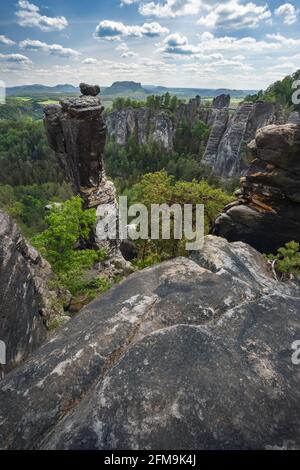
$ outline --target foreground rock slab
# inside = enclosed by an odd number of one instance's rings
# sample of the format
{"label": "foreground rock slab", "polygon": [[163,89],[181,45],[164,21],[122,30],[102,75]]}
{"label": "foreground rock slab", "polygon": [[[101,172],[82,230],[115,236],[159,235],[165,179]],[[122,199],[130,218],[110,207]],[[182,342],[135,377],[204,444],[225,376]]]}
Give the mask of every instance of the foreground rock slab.
{"label": "foreground rock slab", "polygon": [[292,342],[300,338],[300,286],[295,283],[279,283],[273,279],[261,255],[243,243],[229,243],[223,239],[210,236],[206,238],[203,250],[194,254],[193,259],[179,258],[134,274],[100,298],[95,300],[58,332],[25,363],[0,383],[0,440],[2,448],[25,449],[238,449],[300,448],[300,368],[292,363]]}

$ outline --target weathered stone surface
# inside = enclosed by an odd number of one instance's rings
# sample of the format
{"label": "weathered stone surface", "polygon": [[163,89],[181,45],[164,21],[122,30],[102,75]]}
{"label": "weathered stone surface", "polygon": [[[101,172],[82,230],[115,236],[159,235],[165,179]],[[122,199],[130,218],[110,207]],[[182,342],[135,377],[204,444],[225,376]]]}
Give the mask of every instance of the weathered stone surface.
{"label": "weathered stone surface", "polygon": [[89,96],[96,96],[100,94],[100,88],[98,85],[94,85],[94,86],[83,83],[81,83],[80,86],[80,90],[82,94],[82,95]]}
{"label": "weathered stone surface", "polygon": [[230,104],[231,98],[229,94],[223,94],[214,98],[212,106],[214,108],[222,109],[223,108],[228,108]]}
{"label": "weathered stone surface", "polygon": [[98,189],[103,177],[103,155],[106,137],[106,130],[102,115],[103,108],[99,97],[87,96],[68,98],[62,100],[60,105],[50,105],[45,107],[45,126],[50,146],[56,153],[63,169],[66,178],[73,186],[75,192],[80,193],[81,187]]}
{"label": "weathered stone surface", "polygon": [[21,363],[27,356],[44,342],[47,336],[47,328],[56,317],[64,320],[62,307],[59,307],[59,299],[60,293],[50,289],[49,283],[53,277],[50,265],[45,261],[33,247],[28,244],[11,218],[0,210],[0,304],[1,308],[0,329],[0,340],[5,342],[7,350],[7,363],[4,368],[4,372]]}
{"label": "weathered stone surface", "polygon": [[300,242],[300,192],[299,188],[300,176],[300,126],[295,124],[278,125],[272,125],[262,128],[257,132],[255,140],[248,145],[255,159],[250,167],[248,174],[241,181],[241,189],[238,193],[238,200],[232,205],[228,206],[216,221],[213,233],[226,238],[230,241],[242,241],[250,244],[260,251],[267,253],[275,251],[286,243],[292,240]]}
{"label": "weathered stone surface", "polygon": [[216,158],[217,153],[218,155],[218,150],[222,139],[227,127],[229,119],[229,113],[228,109],[224,108],[225,109],[215,110],[215,116],[213,121],[212,128],[206,148],[202,161],[205,164],[214,169]]}
{"label": "weathered stone surface", "polygon": [[252,248],[241,243],[230,244],[222,238],[207,237],[202,251],[193,255],[193,259],[180,258],[135,274],[92,303],[73,319],[23,365],[11,373],[0,385],[1,420],[0,425],[0,440],[2,448],[93,449],[220,449],[300,448],[300,377],[291,360],[293,341],[299,338],[300,324],[299,318],[300,286],[292,283],[279,283],[273,279],[262,257]]}
{"label": "weathered stone surface", "polygon": [[181,103],[173,118],[167,111],[151,109],[145,107],[136,109],[130,107],[114,111],[110,113],[106,116],[106,121],[108,136],[114,139],[118,145],[125,146],[129,139],[134,137],[139,145],[148,143],[150,141],[156,141],[165,149],[169,151],[173,150],[174,146],[174,137],[178,124],[182,119],[186,119],[192,126],[202,117],[203,107],[201,104],[201,98],[198,96],[186,103]]}
{"label": "weathered stone surface", "polygon": [[230,119],[226,118],[226,114],[225,110],[217,114],[212,129],[211,135],[203,158],[203,162],[211,167],[215,174],[223,178],[232,178],[241,175],[249,165],[245,160],[246,154],[246,146],[255,136],[257,130],[267,125],[275,123],[282,123],[284,119],[281,110],[271,103],[261,102],[254,103],[243,102],[232,115]]}
{"label": "weathered stone surface", "polygon": [[[104,164],[104,151],[106,139],[106,128],[103,116],[104,109],[100,99],[97,95],[100,91],[100,87],[81,84],[81,89],[83,96],[63,99],[59,105],[45,106],[45,117],[44,122],[50,147],[55,151],[63,169],[66,180],[72,184],[75,193],[80,195],[83,199],[87,208],[97,208],[105,204],[110,206],[112,215],[116,213],[117,205],[115,188],[113,183],[106,179]],[[119,240],[102,240],[99,234],[99,224],[97,225],[93,242],[99,247],[105,249],[111,258],[117,257],[120,262],[122,258],[119,248]],[[98,209],[97,214],[99,223],[101,216]],[[124,269],[129,269],[124,259]]]}

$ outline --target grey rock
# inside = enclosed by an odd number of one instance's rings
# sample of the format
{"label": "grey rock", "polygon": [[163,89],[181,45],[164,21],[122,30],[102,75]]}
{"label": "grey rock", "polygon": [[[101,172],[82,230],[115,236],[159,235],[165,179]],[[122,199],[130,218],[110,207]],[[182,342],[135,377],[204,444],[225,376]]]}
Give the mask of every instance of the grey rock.
{"label": "grey rock", "polygon": [[[104,151],[107,133],[103,114],[104,108],[99,97],[94,95],[100,93],[100,87],[81,84],[83,96],[63,99],[59,105],[46,106],[44,110],[45,114],[44,123],[50,147],[55,151],[64,173],[65,179],[71,183],[75,193],[80,195],[83,199],[87,208],[97,208],[103,204],[110,205],[112,216],[116,211],[117,205],[115,188],[113,183],[107,180],[104,165]],[[92,242],[100,248],[105,249],[111,258],[120,256],[119,245],[119,240],[101,240],[99,233],[100,214],[98,212],[98,223]]]}
{"label": "grey rock", "polygon": [[68,98],[61,101],[60,105],[54,105],[46,106],[44,110],[45,114],[44,123],[50,147],[56,152],[66,178],[72,185],[76,193],[80,193],[82,187],[98,189],[103,177],[103,155],[106,137],[106,131],[102,116],[103,109],[99,97],[83,96],[81,98]]}
{"label": "grey rock", "polygon": [[274,252],[288,242],[293,240],[300,243],[300,193],[299,189],[300,173],[300,163],[299,159],[300,147],[300,126],[292,124],[284,125],[271,125],[258,130],[254,141],[250,143],[249,147],[254,159],[246,176],[241,179],[241,189],[237,194],[238,198],[236,202],[226,207],[221,215],[217,219],[212,233],[224,237],[230,241],[242,241],[248,243],[260,251],[266,253]]}
{"label": "grey rock", "polygon": [[166,150],[170,151],[174,149],[174,138],[177,127],[179,123],[182,119],[186,119],[192,127],[199,119],[209,119],[208,114],[204,116],[203,109],[200,96],[197,96],[188,103],[182,103],[179,107],[174,116],[163,110],[150,109],[146,107],[135,109],[130,107],[114,111],[110,113],[106,116],[106,121],[108,136],[113,139],[118,145],[125,146],[130,138],[134,138],[139,145],[145,144],[151,141],[157,142]]}
{"label": "grey rock", "polygon": [[299,125],[300,123],[300,118],[299,113],[295,111],[291,113],[288,119],[288,123],[295,124]]}
{"label": "grey rock", "polygon": [[229,119],[229,113],[228,109],[221,109],[215,111],[215,116],[213,122],[212,129],[209,138],[202,161],[206,165],[210,166],[211,168],[215,168],[216,155],[218,154],[218,150],[222,139],[226,131]]}
{"label": "grey rock", "polygon": [[229,94],[222,94],[214,98],[212,106],[214,108],[220,109],[224,108],[228,108],[230,104],[231,98]]}
{"label": "grey rock", "polygon": [[83,83],[81,83],[80,86],[80,90],[82,94],[82,95],[89,96],[96,96],[100,94],[100,87],[97,85],[90,85]]}
{"label": "grey rock", "polygon": [[50,287],[50,282],[54,277],[50,266],[33,247],[28,244],[11,218],[0,210],[0,303],[1,307],[0,330],[0,340],[5,342],[7,350],[6,365],[3,369],[5,373],[25,360],[31,352],[38,348],[47,338],[48,328],[55,319],[63,320],[63,310],[60,304],[63,294]]}
{"label": "grey rock", "polygon": [[[225,179],[237,177],[245,172],[249,166],[247,159],[247,144],[251,142],[254,138],[257,130],[270,124],[280,124],[284,122],[284,118],[282,110],[271,103],[262,102],[252,103],[244,102],[239,105],[230,118],[226,120],[226,112],[224,109],[215,116],[211,133],[203,159],[203,162],[211,167],[216,175]],[[219,108],[222,108],[222,100]]]}
{"label": "grey rock", "polygon": [[1,416],[0,427],[1,448],[25,449],[223,449],[300,448],[299,375],[291,360],[293,341],[299,338],[300,286],[296,283],[280,283],[274,280],[262,256],[252,248],[242,243],[229,244],[226,240],[210,236],[206,238],[203,250],[194,254],[192,259],[179,258],[135,274],[86,307],[25,363],[0,383]]}

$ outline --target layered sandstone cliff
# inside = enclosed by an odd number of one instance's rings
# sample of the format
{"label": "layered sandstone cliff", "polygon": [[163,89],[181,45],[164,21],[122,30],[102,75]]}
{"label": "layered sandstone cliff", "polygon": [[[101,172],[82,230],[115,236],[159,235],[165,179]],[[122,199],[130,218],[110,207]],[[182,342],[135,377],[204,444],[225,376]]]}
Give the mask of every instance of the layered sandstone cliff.
{"label": "layered sandstone cliff", "polygon": [[271,103],[261,102],[254,103],[244,102],[230,115],[226,110],[218,113],[212,127],[211,133],[203,159],[203,163],[211,167],[216,175],[225,178],[231,178],[239,176],[246,171],[248,166],[246,149],[248,144],[254,137],[257,130],[269,124],[275,124],[284,123],[285,119],[281,108]]}
{"label": "layered sandstone cliff", "polygon": [[238,197],[236,201],[228,206],[216,221],[213,233],[226,238],[230,241],[243,241],[266,253],[275,251],[287,242],[292,241],[300,242],[300,125],[289,123],[285,125],[273,125],[262,128],[257,133],[254,141],[250,143],[249,148],[254,159],[246,176],[241,179],[241,189],[237,192]]}
{"label": "layered sandstone cliff", "polygon": [[[170,113],[164,110],[156,110],[145,107],[134,109],[130,107],[114,111],[108,114],[105,119],[107,127],[108,137],[114,139],[118,145],[125,146],[132,137],[139,145],[154,141],[158,142],[165,150],[170,151],[174,150],[174,139],[179,123],[183,120],[192,127],[200,120],[211,127],[211,132],[202,160],[203,164],[209,166],[216,175],[225,179],[237,177],[246,172],[249,165],[247,149],[247,145],[254,137],[257,130],[269,124],[284,124],[288,118],[284,115],[282,108],[272,103],[262,102],[253,103],[243,102],[235,109],[230,109],[230,95],[220,95],[214,99],[211,106],[204,105],[199,96],[186,103],[182,103],[174,113]],[[290,119],[297,119],[294,115]]]}
{"label": "layered sandstone cliff", "polygon": [[[106,139],[106,127],[103,116],[104,108],[98,95],[100,91],[100,87],[81,84],[82,97],[68,98],[62,100],[59,105],[50,105],[45,107],[45,117],[44,122],[49,144],[55,152],[62,167],[66,180],[72,184],[75,193],[80,195],[83,199],[87,208],[97,208],[104,204],[109,206],[113,218],[116,208],[116,192],[113,183],[106,179],[104,164],[104,150]],[[120,256],[118,239],[114,240],[104,240],[100,239],[97,227],[93,241],[101,248],[105,248],[109,255],[116,257]]]}
{"label": "layered sandstone cliff", "polygon": [[56,289],[50,284],[54,277],[50,266],[33,247],[28,244],[11,218],[0,210],[0,308],[1,312],[0,325],[0,339],[6,344],[6,365],[2,368],[6,372],[19,364],[27,358],[29,354],[42,344],[47,339],[48,329],[54,321],[62,322],[68,319],[64,316],[62,306],[63,293]]}

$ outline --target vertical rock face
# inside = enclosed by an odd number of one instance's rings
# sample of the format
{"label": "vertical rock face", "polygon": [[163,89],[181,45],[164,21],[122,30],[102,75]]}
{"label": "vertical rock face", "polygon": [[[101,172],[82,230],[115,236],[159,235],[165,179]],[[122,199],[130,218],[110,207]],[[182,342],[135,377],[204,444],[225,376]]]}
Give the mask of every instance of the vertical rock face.
{"label": "vertical rock face", "polygon": [[281,110],[271,103],[262,102],[252,103],[245,102],[240,105],[230,118],[226,118],[224,110],[222,115],[217,114],[213,126],[211,134],[203,160],[204,163],[212,167],[215,174],[223,178],[232,178],[238,176],[244,172],[248,165],[245,160],[246,152],[246,146],[254,137],[257,130],[267,125],[283,123],[284,119]]}
{"label": "vertical rock face", "polygon": [[[52,105],[45,107],[45,117],[44,122],[50,146],[56,153],[63,169],[66,180],[71,183],[76,193],[82,196],[88,208],[96,207],[106,204],[111,206],[112,218],[116,207],[116,194],[114,185],[106,179],[104,165],[104,150],[106,139],[106,127],[103,117],[104,108],[101,103],[100,99],[97,95],[100,91],[100,87],[81,84],[82,97],[68,98],[61,101],[59,105]],[[98,230],[96,230],[95,240],[98,246],[107,250],[109,254],[119,255],[118,249],[119,241],[115,240],[107,242],[99,239]]]}
{"label": "vertical rock face", "polygon": [[[211,107],[202,104],[200,95],[186,103],[181,103],[173,115],[161,110],[152,110],[146,107],[137,109],[129,108],[114,111],[106,116],[106,123],[109,137],[113,137],[118,145],[125,146],[130,138],[134,138],[138,144],[145,144],[152,140],[161,144],[164,149],[170,151],[174,150],[174,137],[179,123],[183,120],[188,121],[192,127],[197,121],[201,120],[212,128],[202,162],[211,168],[216,175],[224,179],[237,177],[245,173],[249,165],[248,159],[247,145],[254,137],[257,130],[271,124],[284,124],[286,119],[281,108],[271,103],[263,102],[252,103],[243,101],[235,110],[229,108],[230,104],[230,95],[223,94],[215,98]],[[298,113],[290,116],[292,123],[299,118]]]}
{"label": "vertical rock face", "polygon": [[107,127],[107,132],[109,137],[114,139],[118,145],[125,146],[130,138],[134,138],[138,144],[145,144],[151,141],[158,142],[166,151],[172,151],[174,147],[174,137],[178,123],[183,119],[188,120],[193,126],[201,117],[202,110],[201,103],[201,98],[198,96],[186,103],[182,103],[179,107],[174,116],[163,110],[144,108],[134,109],[130,107],[114,111],[108,114],[105,119]]}
{"label": "vertical rock face", "polygon": [[293,240],[300,243],[300,125],[289,123],[285,125],[272,125],[262,128],[257,132],[255,140],[250,143],[249,147],[254,159],[249,169],[247,176],[241,179],[241,189],[237,192],[238,197],[237,201],[225,208],[224,212],[216,221],[213,233],[221,236],[231,241],[242,241],[248,243],[260,251],[267,253],[275,251],[286,243]]}
{"label": "vertical rock face", "polygon": [[203,158],[203,163],[213,168],[215,167],[216,159],[216,155],[218,155],[218,150],[222,139],[226,131],[229,119],[229,110],[225,108],[226,109],[220,109],[216,111],[214,116],[212,128],[206,148]]}
{"label": "vertical rock face", "polygon": [[6,365],[4,369],[5,373],[21,362],[33,351],[44,342],[47,336],[47,327],[56,316],[62,315],[63,311],[59,306],[57,292],[50,290],[49,283],[53,277],[50,265],[44,260],[34,248],[29,245],[21,234],[16,225],[8,215],[0,210],[0,304],[1,308],[0,329],[0,340],[6,344]]}
{"label": "vertical rock face", "polygon": [[83,96],[79,98],[68,98],[61,101],[60,105],[50,105],[45,108],[45,126],[50,146],[55,151],[58,156],[64,171],[66,177],[73,186],[76,192],[80,192],[82,187],[87,188],[93,188],[97,189],[103,178],[103,155],[106,137],[106,130],[104,122],[102,118],[103,107],[99,98],[92,96]]}

